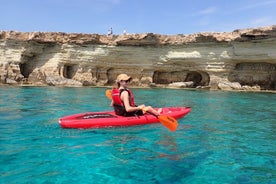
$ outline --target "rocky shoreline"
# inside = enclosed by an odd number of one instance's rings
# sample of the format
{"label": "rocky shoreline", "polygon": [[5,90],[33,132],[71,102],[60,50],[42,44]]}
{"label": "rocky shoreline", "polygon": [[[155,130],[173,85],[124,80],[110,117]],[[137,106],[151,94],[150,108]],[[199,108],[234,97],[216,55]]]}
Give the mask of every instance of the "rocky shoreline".
{"label": "rocky shoreline", "polygon": [[150,33],[117,35],[112,36],[93,34],[38,32],[27,33],[12,31],[0,31],[0,85],[33,86],[74,86],[79,87],[83,86],[102,87],[112,85],[118,73],[127,73],[133,77],[133,86],[142,87],[185,88],[191,89],[220,90],[275,92],[276,88],[276,25],[266,27],[238,30],[226,33],[199,33],[188,35],[163,35]]}

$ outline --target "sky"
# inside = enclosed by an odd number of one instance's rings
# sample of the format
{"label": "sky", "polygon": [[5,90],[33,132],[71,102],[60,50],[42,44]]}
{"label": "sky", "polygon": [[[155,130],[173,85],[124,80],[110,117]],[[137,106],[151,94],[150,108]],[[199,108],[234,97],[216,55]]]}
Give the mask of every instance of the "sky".
{"label": "sky", "polygon": [[191,34],[201,32],[230,32],[237,29],[253,28],[267,26],[276,25],[276,0],[0,0],[0,30],[5,31],[12,31],[31,32],[35,31],[46,32],[59,32],[72,33],[107,34],[108,30],[112,27],[114,34],[122,34],[124,29],[129,33],[150,33],[174,35],[175,34]]}

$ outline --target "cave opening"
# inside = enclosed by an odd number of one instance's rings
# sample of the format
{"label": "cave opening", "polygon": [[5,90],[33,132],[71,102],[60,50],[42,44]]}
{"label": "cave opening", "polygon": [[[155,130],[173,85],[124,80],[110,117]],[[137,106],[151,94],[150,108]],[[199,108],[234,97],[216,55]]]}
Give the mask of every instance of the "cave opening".
{"label": "cave opening", "polygon": [[210,78],[208,73],[201,71],[183,71],[165,72],[155,71],[153,77],[153,82],[157,84],[168,84],[176,82],[188,82],[192,81],[193,83],[193,87],[202,86],[208,86],[210,81]]}
{"label": "cave opening", "polygon": [[24,77],[24,78],[28,78],[30,74],[33,70],[33,67],[29,65],[26,63],[21,63],[19,64],[20,72]]}
{"label": "cave opening", "polygon": [[25,78],[29,78],[30,75],[37,66],[36,55],[32,53],[27,54],[29,55],[23,54],[21,56],[21,63],[19,63],[19,66],[20,72],[24,77]]}
{"label": "cave opening", "polygon": [[186,78],[185,81],[186,82],[192,81],[193,83],[193,87],[200,86],[200,84],[202,80],[202,75],[200,73],[193,71],[194,72],[190,72],[188,73]]}
{"label": "cave opening", "polygon": [[208,86],[210,82],[210,77],[208,73],[207,72],[199,71],[190,71],[189,73],[188,71],[185,81],[186,82],[192,81],[193,83],[193,87],[204,86]]}
{"label": "cave opening", "polygon": [[68,79],[72,79],[75,75],[78,68],[77,65],[64,65],[63,76]]}
{"label": "cave opening", "polygon": [[112,68],[111,68],[107,70],[107,83],[105,84],[110,85],[114,84],[114,83],[116,79],[117,74],[113,71],[116,71]]}
{"label": "cave opening", "polygon": [[168,84],[176,82],[183,82],[184,79],[186,75],[186,72],[184,71],[174,71],[170,72],[160,71],[155,71],[153,75],[153,82],[157,84]]}

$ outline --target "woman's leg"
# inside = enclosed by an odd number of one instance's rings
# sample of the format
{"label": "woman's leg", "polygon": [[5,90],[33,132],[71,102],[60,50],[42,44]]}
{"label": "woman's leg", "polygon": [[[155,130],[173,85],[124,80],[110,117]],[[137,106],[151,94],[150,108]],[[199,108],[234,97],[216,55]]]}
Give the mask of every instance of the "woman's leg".
{"label": "woman's leg", "polygon": [[150,106],[146,106],[147,111],[148,111],[158,116],[161,114],[162,110],[162,108],[159,108],[157,111]]}

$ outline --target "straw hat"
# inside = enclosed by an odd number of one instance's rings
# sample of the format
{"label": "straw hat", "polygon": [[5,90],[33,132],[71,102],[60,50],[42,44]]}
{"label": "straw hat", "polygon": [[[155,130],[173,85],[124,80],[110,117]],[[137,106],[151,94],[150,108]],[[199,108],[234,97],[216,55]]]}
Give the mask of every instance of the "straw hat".
{"label": "straw hat", "polygon": [[116,80],[117,82],[130,80],[133,78],[131,77],[126,74],[121,74],[119,75],[118,75]]}

